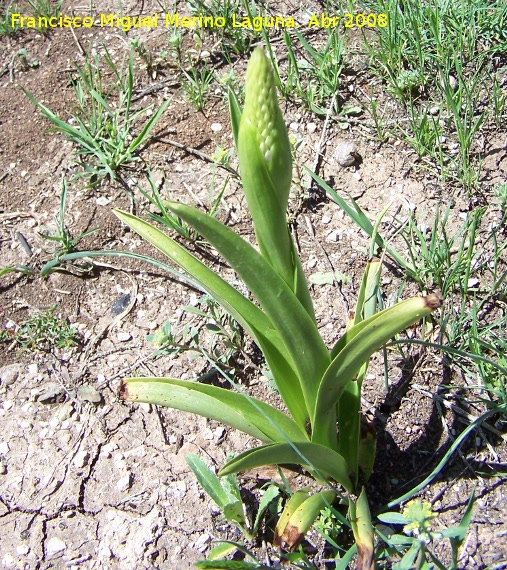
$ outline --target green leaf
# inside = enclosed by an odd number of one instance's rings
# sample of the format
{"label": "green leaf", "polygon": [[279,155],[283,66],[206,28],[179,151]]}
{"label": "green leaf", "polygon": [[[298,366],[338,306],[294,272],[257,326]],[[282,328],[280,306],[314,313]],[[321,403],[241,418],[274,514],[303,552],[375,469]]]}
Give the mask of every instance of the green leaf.
{"label": "green leaf", "polygon": [[213,218],[191,207],[177,203],[171,203],[169,208],[193,227],[213,245],[237,273],[259,303],[278,333],[283,344],[292,358],[301,382],[301,388],[287,383],[283,377],[275,377],[280,393],[291,413],[302,390],[307,409],[312,410],[315,403],[318,385],[325,370],[330,361],[329,353],[313,320],[284,281],[253,247],[236,233]]}
{"label": "green leaf", "polygon": [[272,442],[279,441],[304,441],[307,437],[292,419],[275,408],[259,400],[232,391],[217,387],[188,381],[165,378],[126,378],[122,384],[121,395],[125,400],[145,402],[174,408],[190,412],[222,422],[253,436],[262,441]]}
{"label": "green leaf", "polygon": [[[413,297],[386,309],[357,324],[345,333],[347,340],[344,344],[339,340],[338,346],[342,347],[323,376],[319,391],[314,417],[315,430],[311,437],[313,441],[333,447],[334,443],[335,421],[334,412],[337,404],[348,382],[353,381],[360,368],[367,362],[373,353],[384,345],[393,336],[430,313],[441,305],[441,296],[435,294],[424,297]],[[327,423],[321,419],[326,418]]]}
{"label": "green leaf", "polygon": [[313,524],[320,513],[325,507],[329,507],[336,497],[336,493],[331,489],[326,491],[321,491],[305,499],[295,508],[289,505],[291,513],[289,517],[280,534],[275,534],[274,546],[282,546],[286,549],[291,550],[302,540]]}
{"label": "green leaf", "polygon": [[347,491],[352,492],[353,486],[348,475],[348,469],[343,457],[333,450],[317,444],[308,442],[294,442],[293,444],[285,443],[266,445],[243,453],[226,463],[219,472],[219,476],[255,468],[266,465],[297,464],[302,465],[321,479],[330,477],[343,486]]}
{"label": "green leaf", "polygon": [[252,535],[256,536],[258,531],[261,520],[272,501],[277,498],[280,494],[280,488],[276,485],[270,485],[263,494],[261,498],[256,516],[252,530]]}
{"label": "green leaf", "polygon": [[[228,495],[223,488],[219,479],[196,454],[190,453],[184,459],[194,474],[199,483],[205,492],[206,492],[222,511],[233,502],[237,502],[236,498]],[[237,520],[237,518],[229,518],[225,517],[229,520]],[[243,522],[244,518],[243,516],[238,522]]]}
{"label": "green leaf", "polygon": [[408,523],[408,519],[399,513],[393,512],[386,513],[382,513],[376,516],[382,522],[392,525],[404,525]]}
{"label": "green leaf", "polygon": [[[114,210],[114,212],[121,220],[185,270],[197,280],[200,288],[208,293],[243,326],[249,335],[257,342],[263,353],[276,381],[280,393],[295,420],[303,429],[309,416],[293,359],[289,354],[279,334],[275,329],[270,319],[256,306],[214,272],[198,260],[185,249],[152,225],[126,212]],[[229,232],[243,242],[233,231]],[[264,262],[264,267],[270,267]],[[277,281],[281,280],[276,276]]]}
{"label": "green leaf", "polygon": [[232,132],[236,147],[238,143],[238,136],[239,128],[241,117],[242,112],[238,101],[234,92],[229,88],[228,92],[228,96],[229,110],[231,122]]}

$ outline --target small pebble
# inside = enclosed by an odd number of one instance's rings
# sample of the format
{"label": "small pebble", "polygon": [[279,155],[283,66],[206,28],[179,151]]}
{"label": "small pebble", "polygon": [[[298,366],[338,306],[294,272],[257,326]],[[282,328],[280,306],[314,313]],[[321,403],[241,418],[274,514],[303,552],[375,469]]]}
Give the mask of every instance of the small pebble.
{"label": "small pebble", "polygon": [[84,451],[79,451],[74,458],[73,462],[75,467],[79,469],[85,467],[87,464],[90,456],[88,452],[83,450]]}
{"label": "small pebble", "polygon": [[117,315],[122,313],[128,306],[130,302],[131,298],[130,294],[126,292],[126,294],[121,295],[111,308],[110,312]]}
{"label": "small pebble", "polygon": [[317,125],[315,123],[311,122],[307,124],[307,131],[309,134],[313,134],[316,130],[317,129]]}
{"label": "small pebble", "polygon": [[322,223],[325,224],[329,224],[331,222],[331,218],[325,215],[322,218]]}
{"label": "small pebble", "polygon": [[118,341],[123,342],[129,341],[131,338],[131,334],[129,333],[123,332],[119,332],[117,335],[117,337]]}
{"label": "small pebble", "polygon": [[38,372],[38,365],[37,363],[33,363],[28,366],[28,372],[31,374],[37,374]]}
{"label": "small pebble", "polygon": [[131,482],[131,475],[129,472],[128,474],[122,477],[118,480],[116,484],[118,491],[122,492],[126,491],[130,488]]}
{"label": "small pebble", "polygon": [[9,364],[11,365],[4,366],[0,368],[0,378],[2,385],[6,386],[11,385],[18,379],[20,372],[20,364]]}
{"label": "small pebble", "polygon": [[349,142],[342,142],[337,145],[335,149],[334,156],[339,165],[343,167],[349,167],[354,165],[360,157],[357,147],[355,143]]}
{"label": "small pebble", "polygon": [[0,455],[5,455],[9,452],[10,448],[8,443],[7,442],[4,442],[0,443]]}
{"label": "small pebble", "polygon": [[19,556],[23,556],[27,554],[30,550],[29,546],[27,545],[21,544],[23,545],[18,545],[16,548],[16,552],[18,555]]}
{"label": "small pebble", "polygon": [[97,205],[101,206],[105,206],[109,205],[112,200],[111,198],[104,197],[100,197],[96,199],[96,201]]}
{"label": "small pebble", "polygon": [[66,543],[58,537],[51,537],[46,543],[46,554],[49,556],[60,552],[66,549]]}
{"label": "small pebble", "polygon": [[222,129],[222,125],[219,123],[212,123],[210,129],[214,132],[220,132]]}
{"label": "small pebble", "polygon": [[291,131],[298,132],[299,128],[299,123],[295,122],[291,122],[289,126],[289,128]]}

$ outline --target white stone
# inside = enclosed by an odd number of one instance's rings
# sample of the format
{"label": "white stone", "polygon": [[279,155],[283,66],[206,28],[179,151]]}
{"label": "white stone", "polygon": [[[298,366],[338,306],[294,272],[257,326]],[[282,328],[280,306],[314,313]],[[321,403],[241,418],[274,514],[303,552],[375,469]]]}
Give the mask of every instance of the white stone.
{"label": "white stone", "polygon": [[87,465],[90,456],[88,452],[83,450],[78,452],[74,458],[73,462],[75,467],[79,469],[80,468],[82,468]]}
{"label": "white stone", "polygon": [[9,364],[11,365],[4,366],[0,368],[0,380],[4,386],[12,385],[17,379],[19,375],[20,371],[20,366],[17,364]]}
{"label": "white stone", "polygon": [[1,442],[0,445],[0,453],[1,455],[5,455],[9,452],[10,448],[7,442]]}
{"label": "white stone", "polygon": [[214,132],[220,132],[222,129],[222,125],[219,123],[212,123],[210,129]]}
{"label": "white stone", "polygon": [[311,134],[312,134],[316,131],[317,127],[317,126],[315,123],[311,122],[307,124],[307,132]]}
{"label": "white stone", "polygon": [[18,545],[16,548],[16,552],[18,555],[19,556],[25,556],[30,550],[29,546],[27,545],[21,544],[23,545]]}
{"label": "white stone", "polygon": [[118,341],[123,342],[129,341],[131,338],[131,334],[126,332],[119,332],[117,335]]}
{"label": "white stone", "polygon": [[2,563],[3,567],[8,568],[12,568],[16,566],[16,559],[12,556],[13,555],[6,553],[2,559]]}
{"label": "white stone", "polygon": [[28,366],[28,372],[31,374],[37,374],[38,372],[38,365],[37,363],[33,363]]}
{"label": "white stone", "polygon": [[55,554],[61,552],[66,549],[66,543],[58,537],[53,537],[48,539],[46,543],[46,555],[50,556]]}
{"label": "white stone", "polygon": [[131,482],[131,474],[129,473],[119,479],[116,484],[118,491],[122,492],[126,491],[130,488]]}
{"label": "white stone", "polygon": [[102,197],[97,198],[96,201],[97,205],[101,206],[105,206],[109,205],[112,200],[110,198],[102,196]]}

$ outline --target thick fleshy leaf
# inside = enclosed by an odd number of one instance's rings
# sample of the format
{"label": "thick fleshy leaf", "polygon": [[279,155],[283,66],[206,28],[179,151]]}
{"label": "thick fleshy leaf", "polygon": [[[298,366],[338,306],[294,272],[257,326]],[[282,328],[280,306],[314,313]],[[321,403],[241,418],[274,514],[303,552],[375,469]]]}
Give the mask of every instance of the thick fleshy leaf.
{"label": "thick fleshy leaf", "polygon": [[[270,319],[255,305],[181,246],[161,231],[149,223],[126,212],[114,210],[115,214],[126,224],[180,266],[199,282],[200,288],[207,292],[226,310],[235,318],[260,347],[276,382],[280,393],[295,421],[303,428],[308,420],[309,416],[300,384],[293,361],[279,335],[272,324]],[[288,402],[285,398],[289,395]]]}
{"label": "thick fleshy leaf", "polygon": [[[318,386],[325,370],[330,362],[330,356],[315,323],[285,282],[278,274],[251,245],[233,231],[215,219],[194,208],[172,201],[167,207],[174,213],[186,221],[211,243],[237,273],[259,303],[277,331],[297,370],[308,411],[314,408]],[[297,396],[293,386],[285,384],[277,384],[281,395],[291,413]]]}
{"label": "thick fleshy leaf", "polygon": [[303,441],[308,438],[292,419],[275,408],[259,400],[225,389],[201,383],[167,378],[128,378],[123,381],[120,392],[123,399],[130,401],[137,401],[161,405],[189,412],[222,422],[265,442],[294,441]]}
{"label": "thick fleshy leaf", "polygon": [[283,527],[277,525],[275,532],[274,545],[278,547],[282,547],[287,550],[293,550],[299,543],[310,529],[322,510],[333,502],[336,497],[336,493],[331,489],[326,491],[321,491],[305,499],[295,508],[289,503],[285,508],[290,507],[289,517]]}
{"label": "thick fleshy leaf", "polygon": [[[345,333],[350,339],[336,356],[323,376],[318,395],[313,423],[315,427],[311,440],[331,447],[335,447],[335,438],[332,437],[333,427],[335,423],[334,411],[347,383],[353,380],[363,365],[368,361],[372,354],[380,348],[395,335],[441,306],[442,299],[440,294],[434,294],[424,297],[414,297],[384,310],[361,322]],[[356,326],[358,331],[356,335]]]}
{"label": "thick fleshy leaf", "polygon": [[227,463],[219,472],[219,476],[255,468],[267,465],[297,464],[302,465],[320,479],[332,478],[349,492],[353,492],[353,486],[348,474],[348,469],[345,461],[337,452],[318,444],[307,442],[295,442],[294,444],[284,443],[268,445],[244,452]]}
{"label": "thick fleshy leaf", "polygon": [[229,89],[228,93],[229,111],[233,136],[236,147],[238,142],[238,136],[239,128],[241,117],[242,112],[238,101],[233,91]]}
{"label": "thick fleshy leaf", "polygon": [[352,501],[349,504],[349,515],[354,537],[357,547],[357,566],[358,570],[374,570],[374,534],[366,492],[363,488],[355,505]]}

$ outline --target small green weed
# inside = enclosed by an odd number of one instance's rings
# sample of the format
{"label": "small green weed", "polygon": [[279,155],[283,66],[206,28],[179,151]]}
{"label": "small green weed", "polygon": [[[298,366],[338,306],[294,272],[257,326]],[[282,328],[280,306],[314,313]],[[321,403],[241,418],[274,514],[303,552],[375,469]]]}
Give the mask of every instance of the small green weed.
{"label": "small green weed", "polygon": [[205,61],[200,69],[191,63],[188,71],[182,69],[182,72],[186,79],[183,83],[182,86],[188,98],[196,110],[201,111],[203,110],[207,100],[210,86],[214,78],[214,70],[209,68],[207,63]]}
{"label": "small green weed", "polygon": [[55,3],[50,0],[26,0],[32,11],[31,16],[33,16],[39,24],[39,28],[41,32],[45,33],[51,29],[48,23],[50,18],[59,16],[64,0],[59,0]]}
{"label": "small green weed", "polygon": [[43,238],[55,244],[55,249],[49,252],[52,256],[60,257],[62,255],[69,254],[75,252],[77,244],[86,237],[98,231],[101,228],[95,228],[82,233],[74,238],[67,227],[65,220],[67,195],[67,182],[63,178],[59,210],[58,215],[54,219],[54,228],[48,228],[38,234]]}
{"label": "small green weed", "polygon": [[12,339],[10,336],[8,340],[13,340],[25,350],[34,350],[49,351],[55,348],[62,349],[68,349],[74,346],[77,346],[79,337],[76,330],[73,326],[69,325],[68,321],[55,314],[56,309],[56,305],[48,309],[38,312],[32,312],[28,319],[19,324]]}
{"label": "small green weed", "polygon": [[156,78],[160,65],[165,61],[168,54],[166,50],[160,50],[155,54],[151,53],[142,40],[136,37],[130,40],[129,45],[135,52],[143,62],[140,69],[145,69],[150,77],[154,79]]}
{"label": "small green weed", "polygon": [[[147,340],[153,343],[156,348],[156,354],[180,354],[185,352],[192,353],[191,358],[203,357],[210,363],[225,367],[232,371],[231,366],[234,366],[234,356],[243,351],[243,332],[233,317],[224,312],[216,302],[208,295],[203,295],[198,301],[196,306],[185,306],[184,309],[187,313],[194,314],[203,319],[204,325],[195,326],[190,324],[184,325],[181,331],[174,331],[170,321],[166,322],[162,328],[147,336]],[[207,333],[207,337],[203,337],[204,329]]]}
{"label": "small green weed", "polygon": [[[389,525],[403,525],[403,534],[397,534],[389,528],[383,528],[383,538],[387,547],[380,557],[398,555],[402,558],[393,566],[393,570],[407,570],[429,568],[437,568],[455,570],[458,566],[458,551],[465,538],[471,519],[474,501],[473,493],[459,525],[439,530],[434,529],[435,523],[438,519],[438,514],[432,511],[431,504],[417,499],[408,502],[401,513],[384,513],[378,516],[381,521]],[[434,552],[433,547],[444,539],[448,539],[451,547],[452,557],[451,565],[445,565]]]}
{"label": "small green weed", "polygon": [[[133,111],[132,104],[134,81],[133,60],[130,56],[125,73],[119,69],[105,49],[104,60],[108,71],[112,73],[114,80],[112,86],[106,87],[101,69],[102,64],[98,55],[88,59],[83,67],[77,67],[77,76],[74,81],[74,89],[78,104],[77,108],[71,113],[71,120],[67,122],[35,99],[28,91],[24,90],[28,98],[42,111],[42,115],[54,125],[52,130],[59,132],[76,145],[76,153],[84,170],[81,175],[89,178],[92,186],[98,184],[105,175],[116,180],[118,171],[131,163],[139,160],[138,152],[147,141],[149,134],[168,105],[168,100],[139,128],[138,135],[134,135],[139,118],[151,111],[151,107]],[[112,101],[115,94],[117,101]]]}
{"label": "small green weed", "polygon": [[20,28],[18,23],[12,24],[11,13],[17,13],[18,8],[12,4],[14,2],[9,2],[4,6],[0,8],[0,36],[5,35],[14,34],[19,31]]}

